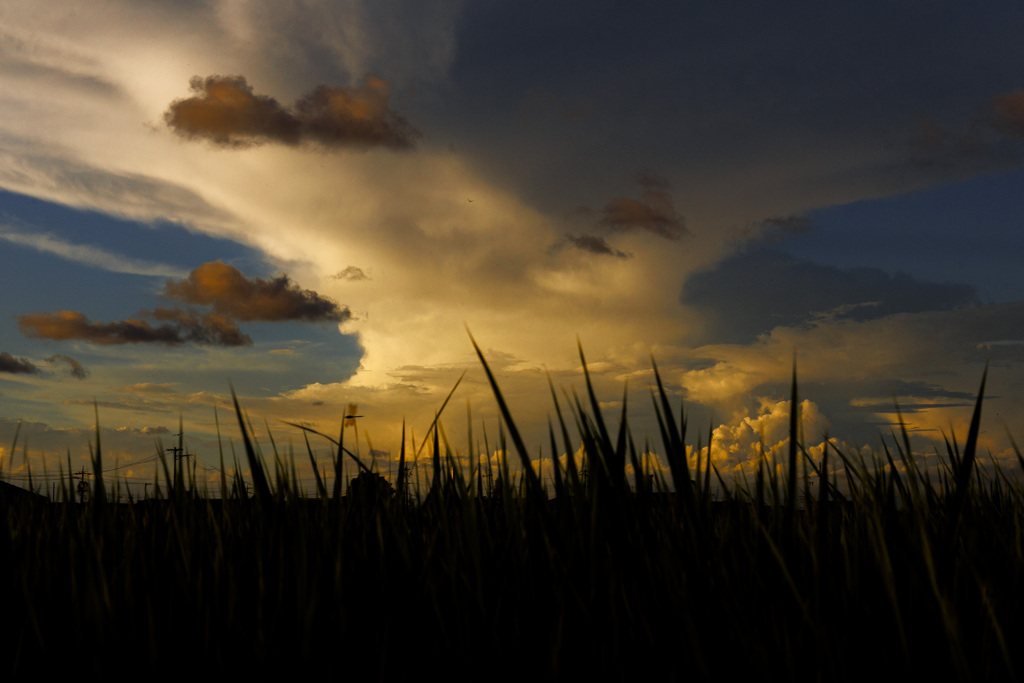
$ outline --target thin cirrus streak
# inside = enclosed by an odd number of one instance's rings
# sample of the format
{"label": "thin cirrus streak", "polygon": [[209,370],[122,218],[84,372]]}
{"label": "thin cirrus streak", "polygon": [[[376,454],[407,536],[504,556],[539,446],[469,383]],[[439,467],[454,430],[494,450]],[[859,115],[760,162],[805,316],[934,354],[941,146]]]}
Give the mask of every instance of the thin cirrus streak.
{"label": "thin cirrus streak", "polygon": [[170,265],[129,258],[93,246],[69,243],[47,233],[31,234],[15,231],[8,227],[0,225],[0,240],[21,246],[25,246],[47,254],[52,254],[70,261],[116,273],[150,276],[175,277],[183,277],[188,273],[180,268]]}

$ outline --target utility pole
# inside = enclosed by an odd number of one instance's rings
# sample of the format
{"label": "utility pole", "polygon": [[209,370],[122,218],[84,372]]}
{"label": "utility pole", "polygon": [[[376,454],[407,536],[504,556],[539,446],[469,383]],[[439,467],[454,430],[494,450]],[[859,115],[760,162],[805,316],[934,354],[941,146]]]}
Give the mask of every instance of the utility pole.
{"label": "utility pole", "polygon": [[181,466],[180,461],[184,458],[194,457],[194,453],[186,453],[181,440],[183,435],[182,432],[174,435],[178,437],[178,445],[170,447],[169,450],[173,457],[174,467],[174,483],[175,489],[181,485]]}
{"label": "utility pole", "polygon": [[83,467],[80,472],[72,474],[73,478],[80,480],[76,487],[77,493],[79,497],[79,502],[83,504],[88,492],[88,485],[86,480],[87,474]]}

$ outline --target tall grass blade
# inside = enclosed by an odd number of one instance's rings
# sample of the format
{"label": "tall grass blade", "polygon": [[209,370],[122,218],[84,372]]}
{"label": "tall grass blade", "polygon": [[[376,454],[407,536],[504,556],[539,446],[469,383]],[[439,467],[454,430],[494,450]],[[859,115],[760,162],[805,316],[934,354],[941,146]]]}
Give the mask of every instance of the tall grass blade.
{"label": "tall grass blade", "polygon": [[512,417],[506,402],[498,386],[497,382],[478,345],[470,332],[471,342],[484,369],[502,415],[523,466],[523,471],[529,495],[538,499],[543,497],[543,490],[539,480],[533,469],[526,446]]}
{"label": "tall grass blade", "polygon": [[402,431],[396,488],[397,497],[399,501],[405,501],[406,497],[406,489],[408,485],[406,471],[406,424],[403,418],[402,427]]}
{"label": "tall grass blade", "polygon": [[98,413],[98,403],[94,401],[95,421],[95,449],[92,460],[94,476],[94,481],[92,498],[92,502],[97,505],[102,505],[106,500],[105,488],[103,478],[102,455],[100,432],[100,427]]}
{"label": "tall grass blade", "polygon": [[652,355],[651,360],[657,387],[657,397],[652,391],[652,399],[659,428],[677,495],[682,497],[685,508],[692,513],[694,509],[694,496],[684,442],[685,436],[685,416],[681,415],[680,425],[682,429],[677,429],[668,397],[656,364]]}
{"label": "tall grass blade", "polygon": [[235,392],[232,386],[231,391],[234,407],[241,432],[247,460],[250,469],[255,495],[258,501],[266,503],[272,499],[272,493],[260,458],[250,438],[249,432]]}
{"label": "tall grass blade", "polygon": [[956,535],[967,499],[969,485],[976,457],[977,443],[980,430],[981,411],[987,375],[988,363],[986,362],[981,381],[976,402],[958,470],[957,469],[952,510],[952,526]]}
{"label": "tall grass blade", "polygon": [[799,406],[797,386],[797,369],[795,356],[793,365],[789,422],[789,436],[788,459],[786,489],[787,504],[786,509],[786,520],[785,524],[790,534],[795,534],[795,513],[797,500],[797,458],[799,437],[798,432],[798,416]]}

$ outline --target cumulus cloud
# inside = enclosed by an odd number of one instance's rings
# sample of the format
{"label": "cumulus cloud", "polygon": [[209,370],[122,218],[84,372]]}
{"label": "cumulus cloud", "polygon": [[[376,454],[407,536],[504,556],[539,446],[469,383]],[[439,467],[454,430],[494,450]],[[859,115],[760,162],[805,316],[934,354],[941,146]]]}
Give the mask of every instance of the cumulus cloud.
{"label": "cumulus cloud", "polygon": [[190,81],[191,96],[173,101],[164,115],[164,122],[178,134],[189,139],[202,138],[224,147],[242,147],[272,142],[293,146],[309,142],[328,147],[385,147],[400,149],[413,147],[419,134],[403,116],[389,108],[389,84],[376,76],[366,75],[358,86],[349,88],[320,85],[299,100],[293,108],[287,108],[272,97],[256,94],[244,76],[211,75],[205,78],[195,76]]}
{"label": "cumulus cloud", "polygon": [[[756,415],[745,415],[734,422],[720,425],[713,432],[713,459],[721,469],[723,464],[737,472],[745,464],[755,462],[763,453],[769,457],[782,455],[788,447],[790,440],[790,424],[791,402],[787,400],[775,400],[760,396]],[[800,427],[799,441],[806,445],[818,442],[829,430],[829,422],[814,402],[806,399],[798,403],[798,416]]]}
{"label": "cumulus cloud", "polygon": [[240,331],[228,317],[216,314],[200,314],[174,309],[159,309],[150,315],[158,320],[167,321],[156,326],[142,319],[128,319],[107,323],[90,321],[83,313],[69,310],[17,316],[20,329],[26,336],[61,341],[79,339],[102,345],[114,345],[144,343],[158,343],[173,346],[189,343],[230,346],[252,345],[252,340]]}
{"label": "cumulus cloud", "polygon": [[[252,339],[240,330],[236,321],[319,321],[342,322],[352,317],[349,310],[315,292],[298,288],[285,274],[272,279],[248,278],[233,266],[218,261],[204,264],[195,269],[183,280],[167,280],[162,296],[189,304],[212,307],[212,311],[199,311],[177,307],[160,307],[139,313],[137,317],[108,323],[92,321],[82,312],[66,310],[17,316],[20,329],[27,336],[60,341],[78,339],[104,345],[159,343],[170,346],[193,344],[233,347],[253,345]],[[81,365],[67,356],[55,355],[48,360],[66,363],[73,377],[83,378],[88,374]]]}
{"label": "cumulus cloud", "polygon": [[313,291],[301,289],[284,274],[271,279],[248,278],[233,266],[219,261],[205,263],[196,268],[183,280],[168,280],[162,293],[164,297],[190,304],[210,306],[218,313],[241,321],[320,321],[343,322],[352,317],[349,309]]}
{"label": "cumulus cloud", "polygon": [[224,346],[243,346],[252,344],[251,338],[242,332],[229,316],[219,313],[199,313],[178,308],[166,308],[160,307],[147,314],[157,320],[181,330],[183,338],[187,341],[203,344],[212,344]]}
{"label": "cumulus cloud", "polygon": [[38,374],[39,368],[28,359],[16,357],[7,352],[0,352],[0,373],[23,374]]}
{"label": "cumulus cloud", "polygon": [[614,231],[629,231],[641,229],[670,240],[676,240],[688,232],[682,217],[677,214],[666,191],[649,186],[643,193],[640,200],[624,197],[615,197],[603,207],[599,224]]}
{"label": "cumulus cloud", "polygon": [[613,248],[604,238],[598,236],[587,234],[576,236],[570,234],[566,236],[567,241],[580,250],[600,255],[607,255],[614,256],[618,258],[629,258],[629,254]]}
{"label": "cumulus cloud", "polygon": [[89,377],[89,372],[80,362],[69,356],[61,354],[52,354],[46,361],[54,364],[58,363],[66,365],[65,370],[70,376],[80,380]]}
{"label": "cumulus cloud", "polygon": [[349,265],[345,268],[332,275],[331,278],[340,280],[357,281],[368,280],[372,278],[362,269],[358,267]]}

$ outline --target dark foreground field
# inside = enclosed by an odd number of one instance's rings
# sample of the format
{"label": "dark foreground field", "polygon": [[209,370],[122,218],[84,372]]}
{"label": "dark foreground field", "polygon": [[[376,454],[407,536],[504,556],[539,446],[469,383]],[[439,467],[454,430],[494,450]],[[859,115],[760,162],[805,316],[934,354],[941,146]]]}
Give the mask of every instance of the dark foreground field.
{"label": "dark foreground field", "polygon": [[[185,485],[163,490],[161,499],[123,505],[105,502],[101,480],[85,505],[4,499],[0,539],[0,670],[21,679],[65,673],[144,678],[208,673],[257,677],[324,675],[369,680],[417,679],[433,673],[462,680],[560,679],[701,680],[751,676],[759,680],[862,680],[867,676],[939,676],[943,679],[1012,679],[1024,670],[1024,486],[999,475],[981,476],[974,464],[980,401],[966,442],[949,444],[947,469],[939,478],[923,475],[902,447],[865,464],[835,450],[813,462],[796,443],[778,469],[766,462],[749,482],[722,482],[705,461],[692,470],[684,457],[685,428],[673,418],[664,392],[655,395],[662,426],[662,452],[680,485],[671,491],[643,476],[630,486],[623,470],[637,458],[623,418],[613,438],[592,404],[570,406],[579,437],[573,443],[564,429],[551,437],[571,453],[581,441],[587,453],[588,477],[571,467],[558,471],[552,500],[528,468],[487,488],[474,472],[452,474],[434,431],[434,485],[411,501],[404,481],[397,492],[366,485],[344,499],[324,484],[313,499],[300,497],[281,467],[269,478],[254,444],[247,444],[254,493],[215,501],[193,496]],[[526,452],[509,418],[510,452]],[[842,487],[823,474],[840,470],[848,477]]]}

